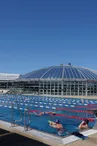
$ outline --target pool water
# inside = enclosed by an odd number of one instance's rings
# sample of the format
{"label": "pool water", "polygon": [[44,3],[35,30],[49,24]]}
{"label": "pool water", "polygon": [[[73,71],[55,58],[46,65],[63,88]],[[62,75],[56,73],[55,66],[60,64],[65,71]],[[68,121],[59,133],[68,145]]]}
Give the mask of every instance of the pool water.
{"label": "pool water", "polygon": [[[78,130],[78,126],[84,118],[89,118],[94,120],[92,122],[90,119],[89,126],[89,127],[93,127],[96,121],[94,113],[87,111],[93,108],[97,108],[97,100],[89,99],[85,99],[84,98],[83,103],[81,99],[70,98],[50,97],[33,96],[13,95],[0,95],[0,120],[6,121],[12,123],[14,119],[18,125],[24,126],[25,122],[30,125],[29,126],[29,127],[42,131],[57,135],[64,136],[66,136],[72,133],[73,132]],[[48,121],[56,121],[56,119],[60,120],[60,123],[63,125],[64,129],[62,133],[61,134],[54,128],[50,127]],[[51,115],[45,114],[41,116],[35,115],[34,110],[37,110],[38,113],[43,112],[56,112],[56,115]],[[25,112],[25,109],[28,109],[28,112]],[[30,123],[29,124],[29,119],[30,119]]]}

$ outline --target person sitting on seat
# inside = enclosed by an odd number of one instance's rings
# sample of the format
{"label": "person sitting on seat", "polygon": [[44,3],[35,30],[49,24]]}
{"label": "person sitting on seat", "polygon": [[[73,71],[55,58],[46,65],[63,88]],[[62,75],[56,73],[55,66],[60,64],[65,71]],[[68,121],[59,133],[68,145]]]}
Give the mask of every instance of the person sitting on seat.
{"label": "person sitting on seat", "polygon": [[87,129],[88,128],[89,120],[88,119],[84,119],[78,127],[80,130],[83,129]]}

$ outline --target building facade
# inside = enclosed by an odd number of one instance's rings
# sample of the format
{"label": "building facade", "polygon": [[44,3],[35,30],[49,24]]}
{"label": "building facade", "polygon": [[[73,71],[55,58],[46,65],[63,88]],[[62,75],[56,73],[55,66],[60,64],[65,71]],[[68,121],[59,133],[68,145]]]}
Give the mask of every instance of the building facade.
{"label": "building facade", "polygon": [[[19,89],[23,91],[21,92],[28,93],[42,95],[53,95],[72,96],[97,96],[97,72],[93,70],[82,67],[79,67],[73,66],[70,64],[68,65],[52,66],[50,67],[37,70],[31,72],[24,75],[19,76],[19,78],[14,80],[5,81],[4,84],[6,84],[5,88],[10,88]],[[0,86],[1,89],[3,86]],[[3,83],[1,84],[3,85]]]}

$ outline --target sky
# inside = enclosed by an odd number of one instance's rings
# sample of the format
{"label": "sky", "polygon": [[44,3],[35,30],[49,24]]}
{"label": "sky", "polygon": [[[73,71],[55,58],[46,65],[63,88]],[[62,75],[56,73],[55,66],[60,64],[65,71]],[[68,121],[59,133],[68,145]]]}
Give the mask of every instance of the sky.
{"label": "sky", "polygon": [[24,74],[31,71],[42,68],[52,66],[63,64],[68,64],[69,62],[73,65],[77,66],[86,67],[97,70],[97,0],[0,0],[0,73],[15,73]]}

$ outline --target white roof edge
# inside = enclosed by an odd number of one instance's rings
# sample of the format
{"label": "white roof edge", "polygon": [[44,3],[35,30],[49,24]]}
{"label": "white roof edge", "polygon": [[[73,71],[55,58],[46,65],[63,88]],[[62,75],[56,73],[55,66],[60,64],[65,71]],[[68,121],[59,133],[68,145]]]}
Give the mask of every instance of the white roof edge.
{"label": "white roof edge", "polygon": [[20,74],[16,74],[6,73],[0,73],[0,80],[14,80],[19,78]]}
{"label": "white roof edge", "polygon": [[15,75],[19,76],[20,74],[8,73],[0,73],[0,75]]}

